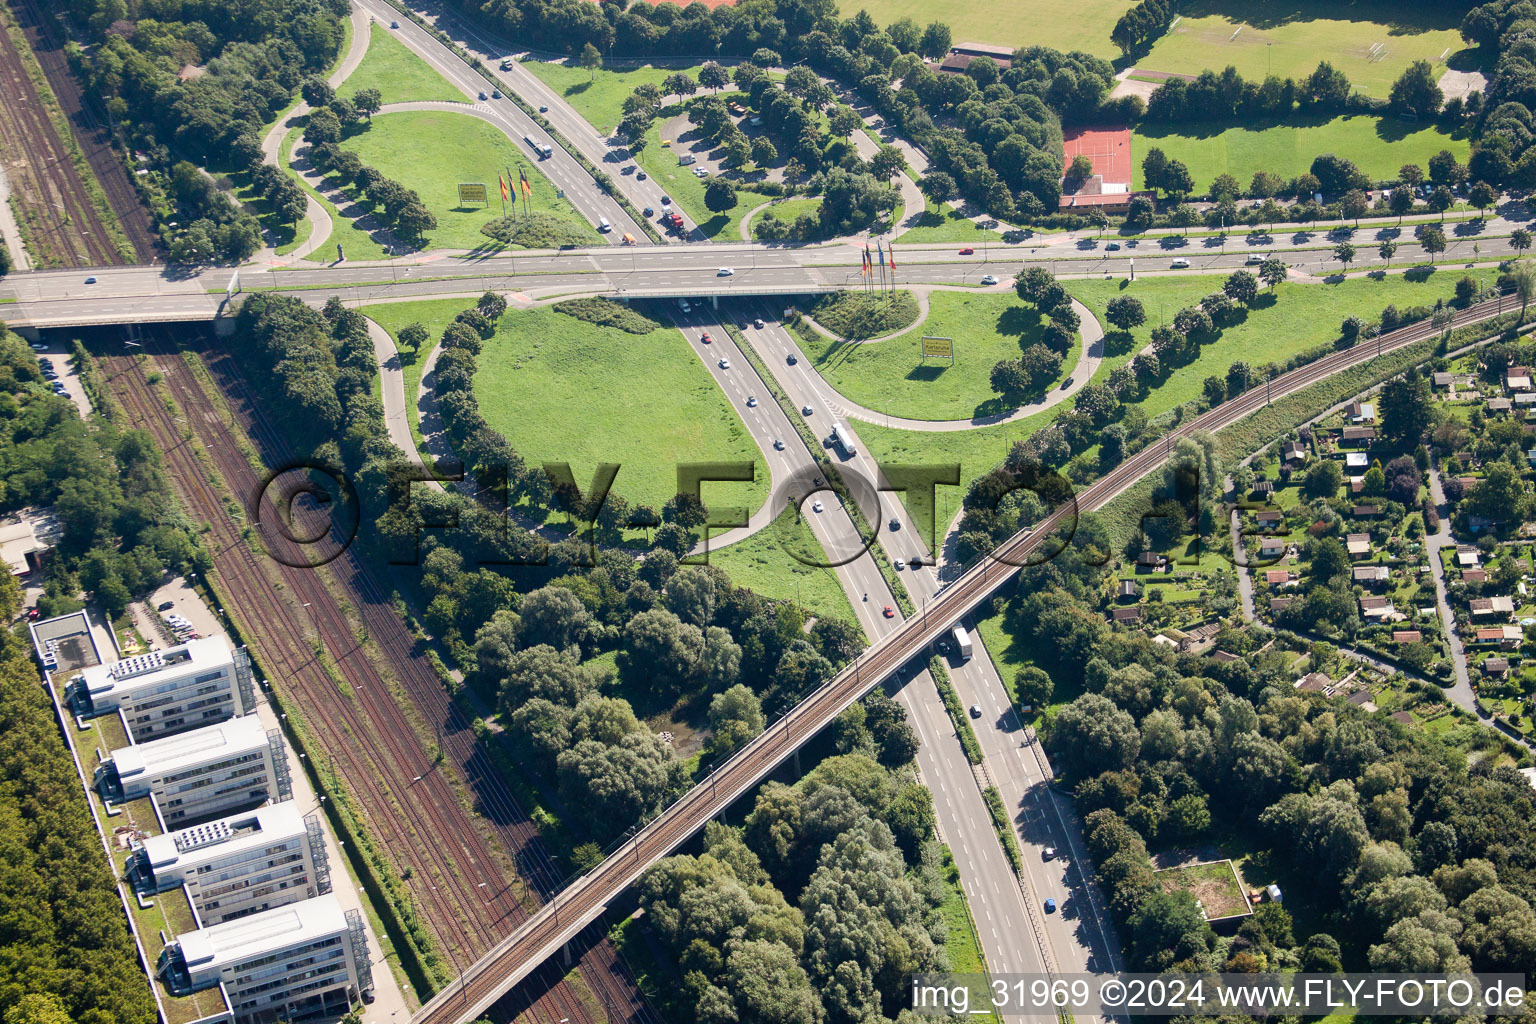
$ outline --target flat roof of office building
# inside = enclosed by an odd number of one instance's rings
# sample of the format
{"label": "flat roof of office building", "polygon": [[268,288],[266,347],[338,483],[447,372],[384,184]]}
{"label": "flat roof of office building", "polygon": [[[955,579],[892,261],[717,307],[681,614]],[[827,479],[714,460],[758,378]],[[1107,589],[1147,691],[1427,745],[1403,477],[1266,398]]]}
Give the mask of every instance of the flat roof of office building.
{"label": "flat roof of office building", "polygon": [[333,893],[316,898],[284,906],[177,936],[183,959],[189,970],[217,970],[272,952],[290,948],[343,932],[348,928],[342,905]]}
{"label": "flat roof of office building", "polygon": [[257,715],[248,715],[178,735],[115,749],[108,756],[116,767],[119,778],[125,779],[147,771],[157,775],[171,773],[200,765],[219,758],[232,756],[266,746],[268,742],[266,733]]}
{"label": "flat roof of office building", "polygon": [[243,851],[286,841],[305,832],[305,824],[295,801],[287,800],[173,832],[144,838],[143,843],[145,855],[152,868],[160,872],[173,864],[181,867],[194,866],[213,859],[226,857]]}
{"label": "flat roof of office building", "polygon": [[81,671],[80,677],[93,699],[101,699],[109,695],[121,696],[155,686],[186,674],[188,670],[205,667],[211,670],[231,664],[233,653],[228,637],[220,634],[194,640],[172,647],[150,651],[118,661],[88,667]]}

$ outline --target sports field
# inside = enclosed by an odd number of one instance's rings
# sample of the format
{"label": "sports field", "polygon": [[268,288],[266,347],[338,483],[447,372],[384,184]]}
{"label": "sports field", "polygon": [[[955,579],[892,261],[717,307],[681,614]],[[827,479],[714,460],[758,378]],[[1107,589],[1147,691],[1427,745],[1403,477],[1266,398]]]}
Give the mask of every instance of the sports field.
{"label": "sports field", "polygon": [[432,67],[401,43],[382,24],[374,23],[371,27],[368,47],[361,63],[344,81],[337,92],[349,98],[363,88],[379,88],[383,104],[433,100],[465,102],[466,96],[440,76]]}
{"label": "sports field", "polygon": [[[1411,4],[1380,0],[1292,0],[1288,3],[1256,3],[1251,0],[1197,0],[1180,6],[1181,20],[1135,62],[1139,68],[1193,74],[1207,68],[1218,70],[1232,64],[1246,79],[1261,80],[1268,74],[1299,79],[1312,72],[1320,60],[1327,60],[1344,73],[1358,91],[1385,98],[1392,84],[1413,60],[1424,59],[1436,65],[1436,74],[1444,70],[1443,52],[1455,53],[1465,46],[1457,28],[1466,9],[1450,4]],[[1111,22],[1103,26],[1106,43]]]}
{"label": "sports field", "polygon": [[600,461],[621,464],[613,492],[658,509],[677,491],[676,466],[679,462],[756,461],[759,469],[757,482],[705,484],[704,501],[756,509],[768,496],[768,477],[756,446],[732,406],[679,332],[662,328],[641,336],[595,325],[547,308],[508,312],[479,357],[475,386],[482,414],[532,466],[547,461],[570,462],[575,477],[585,488]]}
{"label": "sports field", "polygon": [[1080,50],[1111,60],[1120,54],[1109,39],[1110,31],[1117,19],[1134,4],[1134,0],[1001,0],[995,3],[970,0],[843,0],[838,4],[841,17],[847,17],[864,8],[882,27],[909,16],[920,28],[936,20],[950,25],[953,42],[981,42],[1008,46],[1042,45],[1065,51]]}
{"label": "sports field", "polygon": [[600,69],[593,74],[573,64],[558,64],[527,59],[521,65],[560,94],[585,119],[602,133],[616,128],[623,116],[623,102],[637,86],[646,83],[658,85],[668,76],[680,70],[696,75],[697,66],[682,68],[665,68],[648,65],[638,68],[623,70]]}
{"label": "sports field", "polygon": [[[481,225],[502,216],[497,183],[498,174],[525,168],[534,187],[533,208],[562,217],[597,241],[597,234],[539,171],[537,163],[492,125],[471,115],[434,111],[409,111],[375,116],[371,129],[344,140],[341,148],[357,152],[365,163],[416,191],[438,220],[438,229],[428,233],[425,248],[475,249],[497,244],[480,232]],[[460,183],[485,183],[491,204],[460,206],[456,187]]]}
{"label": "sports field", "polygon": [[1446,148],[1465,161],[1470,150],[1468,139],[1451,136],[1434,127],[1408,124],[1397,119],[1355,115],[1308,123],[1269,123],[1234,127],[1196,124],[1169,126],[1144,124],[1132,133],[1132,159],[1136,188],[1143,188],[1141,164],[1148,149],[1155,146],[1189,166],[1198,193],[1205,190],[1219,173],[1231,173],[1245,189],[1254,173],[1265,169],[1288,179],[1308,170],[1315,156],[1331,152],[1349,158],[1374,178],[1394,178],[1402,165],[1412,162],[1424,167],[1429,157]]}

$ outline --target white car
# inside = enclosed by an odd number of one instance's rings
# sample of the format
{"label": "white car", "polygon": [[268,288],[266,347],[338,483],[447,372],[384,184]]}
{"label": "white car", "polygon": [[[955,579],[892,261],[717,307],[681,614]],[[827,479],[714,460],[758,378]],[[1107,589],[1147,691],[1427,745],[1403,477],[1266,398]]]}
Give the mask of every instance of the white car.
{"label": "white car", "polygon": [[1173,260],[1170,266],[1173,269],[1181,269],[1190,267],[1190,262],[1188,259],[1180,257]]}
{"label": "white car", "polygon": [[803,406],[801,411],[803,416],[810,417],[813,413],[813,408],[809,405]]}
{"label": "white car", "polygon": [[746,403],[749,408],[758,406],[757,399],[753,396],[749,396]]}
{"label": "white car", "polygon": [[721,357],[718,362],[719,369],[729,369],[731,364],[728,358]]}
{"label": "white car", "polygon": [[717,270],[717,277],[726,277],[734,275],[734,269],[730,267],[722,267]]}
{"label": "white car", "polygon": [[998,279],[993,275],[989,274],[982,277],[979,283],[984,286],[996,285],[998,283]]}
{"label": "white car", "polygon": [[1245,261],[1245,265],[1256,265],[1264,263],[1264,256],[1256,253],[1248,256]]}
{"label": "white car", "polygon": [[703,179],[707,176],[708,172],[703,168],[695,166],[693,172],[697,178]]}
{"label": "white car", "polygon": [[895,558],[894,563],[895,569],[898,571],[904,570],[906,566],[905,561],[901,558]]}
{"label": "white car", "polygon": [[776,437],[773,442],[773,446],[775,450],[782,451],[785,449],[785,444],[783,440]]}
{"label": "white car", "polygon": [[818,500],[813,503],[812,508],[814,512],[819,513],[823,511],[823,506],[822,502]]}

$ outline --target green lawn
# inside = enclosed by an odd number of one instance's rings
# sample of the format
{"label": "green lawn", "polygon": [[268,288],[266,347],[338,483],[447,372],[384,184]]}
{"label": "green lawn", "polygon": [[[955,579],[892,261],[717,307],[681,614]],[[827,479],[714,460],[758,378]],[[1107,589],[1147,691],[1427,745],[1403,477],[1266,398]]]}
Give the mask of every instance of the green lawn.
{"label": "green lawn", "polygon": [[[1279,361],[1337,339],[1341,321],[1350,314],[1373,320],[1385,306],[1433,305],[1436,299],[1451,297],[1462,269],[1441,269],[1423,281],[1392,273],[1378,278],[1356,277],[1333,283],[1285,282],[1276,288],[1272,299],[1267,288],[1243,321],[1225,328],[1216,340],[1206,344],[1193,362],[1180,367],[1152,390],[1140,404],[1150,417],[1198,397],[1205,377],[1224,374],[1233,361],[1244,360],[1256,366],[1269,361]],[[1118,332],[1109,334],[1110,353],[1099,373],[1124,363],[1149,343],[1152,328],[1221,286],[1225,275],[1206,275],[1191,277],[1066,281],[1067,290],[1092,310],[1112,333],[1104,317],[1108,300],[1121,294],[1138,297],[1146,309],[1148,322],[1132,332],[1132,343],[1117,342]],[[1482,282],[1492,281],[1492,270],[1466,272]]]}
{"label": "green lawn", "polygon": [[413,101],[452,101],[463,102],[468,98],[460,90],[441,77],[437,71],[395,38],[383,24],[372,23],[368,47],[361,63],[342,83],[338,93],[349,98],[358,91],[370,87],[380,89],[383,104]]}
{"label": "green lawn", "polygon": [[[309,185],[290,165],[292,151],[302,131],[302,127],[294,127],[286,136],[280,148],[280,163],[309,195],[313,196],[328,213],[332,222],[332,231],[324,243],[304,259],[316,262],[329,262],[335,259],[336,244],[342,244],[348,258],[355,260],[383,259],[387,254],[382,246],[373,240],[369,233],[358,228],[352,220],[343,216],[333,204]],[[297,248],[296,244],[287,249]]]}
{"label": "green lawn", "polygon": [[[533,184],[533,208],[560,216],[599,242],[599,236],[565,199],[558,198],[554,187],[527,154],[492,125],[469,115],[435,111],[409,111],[375,117],[372,128],[342,141],[343,148],[357,152],[365,163],[416,191],[438,220],[438,228],[428,234],[424,249],[458,249],[499,248],[499,244],[479,232],[481,226],[502,216],[497,183],[498,174],[526,169]],[[485,183],[491,205],[459,206],[457,187],[458,183]]]}
{"label": "green lawn", "polygon": [[[1246,78],[1260,82],[1267,74],[1302,79],[1324,59],[1345,73],[1356,90],[1385,99],[1391,85],[1414,59],[1434,63],[1436,76],[1445,69],[1441,53],[1461,51],[1464,45],[1458,30],[1463,10],[1447,5],[1416,5],[1377,0],[1330,3],[1325,0],[1296,0],[1283,6],[1220,0],[1185,9],[1182,21],[1153,44],[1150,53],[1137,59],[1138,68],[1194,74],[1208,67],[1218,71],[1231,64]],[[1385,56],[1371,52],[1374,44],[1385,46]],[[1112,22],[1101,24],[1106,41]]]}
{"label": "green lawn", "polygon": [[[987,973],[987,963],[951,851],[946,845],[943,849],[943,871],[948,895],[938,909],[946,923],[945,951],[950,971],[959,974],[983,975]],[[996,1022],[996,1014],[984,1009],[991,1006],[991,992],[986,989],[984,984],[973,984],[970,1002],[970,1013]]]}
{"label": "green lawn", "polygon": [[659,509],[677,490],[676,467],[682,462],[741,461],[758,462],[758,479],[752,483],[705,483],[705,503],[756,508],[767,498],[769,480],[758,449],[736,413],[678,331],[663,329],[641,336],[596,326],[547,308],[507,313],[479,358],[476,388],[482,414],[532,466],[548,461],[570,462],[575,478],[585,490],[599,461],[621,464],[613,492]]}
{"label": "green lawn", "polygon": [[[473,304],[471,299],[455,298],[398,303],[384,303],[360,308],[360,312],[377,323],[391,335],[401,356],[408,418],[412,434],[419,446],[421,442],[416,398],[425,359],[436,345],[443,331],[456,315]],[[428,329],[429,339],[418,353],[399,346],[398,335],[401,328],[414,322],[420,322]]]}
{"label": "green lawn", "polygon": [[792,222],[804,215],[816,215],[821,208],[821,199],[816,197],[799,197],[780,200],[756,215],[748,224],[749,230],[759,221],[771,212],[775,218],[787,222]]}
{"label": "green lawn", "polygon": [[710,553],[709,562],[727,572],[734,583],[773,599],[796,601],[812,615],[837,617],[850,622],[858,621],[832,569],[816,567],[814,563],[826,560],[819,545],[805,524],[790,510],[779,515],[772,526],[737,543]]}
{"label": "green lawn", "polygon": [[928,201],[923,213],[911,227],[896,236],[902,243],[956,242],[975,243],[986,235],[1001,241],[994,231],[981,228],[976,222],[947,206],[941,208]]}
{"label": "green lawn", "polygon": [[1347,157],[1374,179],[1395,178],[1400,167],[1408,162],[1426,166],[1428,158],[1447,148],[1465,162],[1469,152],[1469,140],[1450,136],[1434,126],[1408,124],[1395,118],[1355,115],[1308,123],[1300,117],[1289,119],[1289,123],[1235,126],[1202,124],[1164,125],[1144,124],[1133,132],[1132,147],[1136,188],[1142,188],[1141,161],[1148,149],[1155,146],[1189,166],[1197,191],[1204,191],[1218,174],[1232,173],[1245,188],[1255,171],[1268,170],[1288,179],[1306,171],[1318,155],[1331,152]]}
{"label": "green lawn", "polygon": [[577,66],[529,60],[522,62],[524,67],[561,95],[584,118],[601,132],[607,133],[617,126],[623,116],[622,103],[638,85],[648,83],[659,85],[668,76],[680,70],[692,74],[696,74],[697,68],[665,68],[648,65],[639,68],[624,70],[599,69],[594,75]]}
{"label": "green lawn", "polygon": [[[1023,349],[1037,340],[1045,319],[1011,293],[980,293],[936,291],[931,294],[929,317],[898,337],[869,344],[833,341],[814,334],[803,345],[818,371],[843,395],[873,410],[916,419],[958,419],[1003,412],[1014,406],[1002,402],[989,383],[990,370],[999,360],[1017,358]],[[923,335],[954,338],[955,361],[920,356]],[[1077,359],[1076,351],[1064,363],[1063,373],[1069,372]]]}
{"label": "green lawn", "polygon": [[1085,3],[1074,3],[1069,0],[1004,0],[1000,3],[986,3],[976,0],[841,0],[838,13],[845,18],[866,9],[882,27],[907,16],[922,27],[936,20],[950,26],[954,42],[983,42],[1008,46],[1043,45],[1064,51],[1081,50],[1110,60],[1120,54],[1109,40],[1110,30],[1120,15],[1133,5],[1133,0],[1089,0]]}
{"label": "green lawn", "polygon": [[682,111],[680,106],[674,105],[664,109],[647,133],[648,143],[637,159],[638,164],[662,186],[691,222],[699,227],[708,238],[734,242],[740,241],[739,226],[741,219],[757,207],[776,198],[749,188],[738,188],[738,203],[730,210],[718,213],[708,210],[704,201],[704,180],[695,177],[692,166],[680,166],[673,148],[661,144],[661,127]]}

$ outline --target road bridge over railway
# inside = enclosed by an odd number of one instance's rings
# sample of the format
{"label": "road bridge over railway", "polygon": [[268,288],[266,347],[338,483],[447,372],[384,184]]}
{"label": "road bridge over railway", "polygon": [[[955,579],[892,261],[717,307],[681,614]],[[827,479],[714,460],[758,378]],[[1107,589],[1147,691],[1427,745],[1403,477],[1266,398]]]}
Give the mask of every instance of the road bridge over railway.
{"label": "road bridge over railway", "polygon": [[[1134,455],[1030,529],[1015,535],[998,547],[993,554],[955,580],[917,614],[871,646],[838,675],[803,700],[612,853],[602,863],[573,882],[418,1011],[411,1024],[465,1024],[476,1019],[501,996],[553,954],[644,872],[763,780],[777,766],[860,697],[924,653],[1052,539],[1058,527],[1072,524],[1079,512],[1095,510],[1165,464],[1176,440],[1201,431],[1215,431],[1243,419],[1273,400],[1405,346],[1434,337],[1438,330],[1426,322],[1381,336],[1376,342],[1341,351],[1275,378],[1268,388],[1256,388],[1176,428],[1165,440]],[[1498,315],[1507,305],[1502,295],[1457,312],[1452,326],[1470,325]]]}

